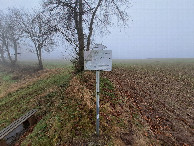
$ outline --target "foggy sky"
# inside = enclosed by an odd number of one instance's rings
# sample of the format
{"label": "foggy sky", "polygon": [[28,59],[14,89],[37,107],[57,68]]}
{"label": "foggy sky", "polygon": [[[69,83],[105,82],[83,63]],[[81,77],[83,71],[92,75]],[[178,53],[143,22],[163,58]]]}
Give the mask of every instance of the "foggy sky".
{"label": "foggy sky", "polygon": [[[131,59],[138,58],[136,59],[151,58],[194,58],[194,0],[133,0],[133,5],[128,11],[131,18],[128,23],[128,28],[123,29],[117,28],[110,28],[111,34],[102,38],[97,36],[97,42],[106,45],[108,50],[109,49],[113,50],[113,59]],[[8,7],[14,7],[21,8],[21,7],[30,9],[31,8],[38,7],[41,0],[0,0],[0,9],[4,10]],[[50,58],[57,56],[58,60],[62,56],[63,48],[58,51],[54,51],[53,55],[43,54]]]}

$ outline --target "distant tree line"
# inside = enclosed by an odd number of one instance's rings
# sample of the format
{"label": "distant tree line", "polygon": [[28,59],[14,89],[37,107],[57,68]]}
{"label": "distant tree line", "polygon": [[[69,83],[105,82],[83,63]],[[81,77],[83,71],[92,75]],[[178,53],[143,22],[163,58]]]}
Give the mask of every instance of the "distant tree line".
{"label": "distant tree line", "polygon": [[31,12],[25,12],[24,10],[14,9],[9,9],[6,13],[0,12],[0,59],[1,63],[9,63],[14,66],[18,60],[18,49],[21,45],[22,41],[27,39],[30,40],[33,45],[33,52],[37,55],[38,65],[39,69],[43,69],[42,56],[42,50],[51,51],[55,43],[55,34],[60,34],[64,37],[64,42],[71,45],[75,54],[75,56],[72,60],[75,66],[76,71],[83,71],[84,67],[84,50],[90,50],[92,45],[95,43],[95,35],[100,34],[106,33],[108,26],[111,26],[115,24],[120,25],[125,25],[127,21],[128,16],[126,12],[126,8],[130,6],[129,0],[43,0],[42,9]]}

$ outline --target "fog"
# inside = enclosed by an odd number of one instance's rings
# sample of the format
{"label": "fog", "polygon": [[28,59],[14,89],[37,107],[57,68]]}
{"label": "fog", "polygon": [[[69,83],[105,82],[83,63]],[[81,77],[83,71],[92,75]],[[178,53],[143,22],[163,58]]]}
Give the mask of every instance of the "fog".
{"label": "fog", "polygon": [[[133,59],[156,58],[194,58],[194,1],[192,0],[133,0],[132,5],[133,5],[128,11],[130,18],[128,22],[128,28],[123,28],[115,27],[110,29],[111,34],[104,37],[97,36],[96,42],[101,43],[107,46],[107,49],[113,50],[113,59]],[[9,7],[25,8],[27,9],[38,8],[41,0],[0,0],[0,9],[5,10]],[[50,54],[44,53],[43,57],[47,59],[62,59],[69,54],[65,53],[65,43],[63,46],[59,46],[55,51]],[[26,53],[22,55],[29,59],[36,59],[35,54],[34,56],[30,54],[26,51]]]}

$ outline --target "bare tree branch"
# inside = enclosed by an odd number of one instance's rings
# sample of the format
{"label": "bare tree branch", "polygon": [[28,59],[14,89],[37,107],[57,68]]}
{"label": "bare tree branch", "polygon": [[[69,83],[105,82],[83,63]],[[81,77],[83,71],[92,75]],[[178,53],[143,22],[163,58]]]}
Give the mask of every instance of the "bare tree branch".
{"label": "bare tree branch", "polygon": [[92,16],[89,28],[89,34],[87,40],[87,49],[86,49],[88,52],[90,45],[90,43],[91,41],[90,42],[91,38],[93,30],[93,27],[94,19],[96,15],[96,13],[101,4],[101,2],[104,0],[99,0],[97,5],[92,15]]}

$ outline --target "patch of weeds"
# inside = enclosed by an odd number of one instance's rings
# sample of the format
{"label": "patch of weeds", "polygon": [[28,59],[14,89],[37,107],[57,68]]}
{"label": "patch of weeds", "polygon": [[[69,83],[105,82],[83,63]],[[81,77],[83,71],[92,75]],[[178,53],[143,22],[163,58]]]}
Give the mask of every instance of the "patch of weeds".
{"label": "patch of weeds", "polygon": [[33,146],[40,145],[51,145],[51,141],[49,137],[49,135],[47,135],[48,128],[48,124],[47,122],[51,117],[51,115],[49,114],[47,115],[39,121],[33,130],[33,132],[29,135],[27,137],[22,143],[21,145],[23,146],[25,145],[29,145],[29,144]]}
{"label": "patch of weeds", "polygon": [[100,92],[102,96],[103,100],[104,98],[108,98],[110,100],[115,100],[116,98],[116,96],[114,92],[114,87],[111,82],[112,81],[110,81],[106,78],[102,78],[101,76],[100,83]]}
{"label": "patch of weeds", "polygon": [[100,80],[100,85],[101,89],[106,88],[110,90],[114,90],[114,87],[110,80],[109,80],[106,78],[101,77]]}
{"label": "patch of weeds", "polygon": [[5,72],[0,72],[0,94],[6,90],[7,90],[8,87],[9,89],[10,84],[11,84],[17,81],[15,80],[13,80],[12,75],[13,74],[9,74]]}
{"label": "patch of weeds", "polygon": [[6,82],[10,82],[11,83],[16,81],[17,80],[13,80],[13,75],[11,73],[1,72],[0,73],[0,77],[2,80],[2,81]]}
{"label": "patch of weeds", "polygon": [[2,78],[2,80],[7,81],[11,81],[12,76],[10,75],[4,75]]}
{"label": "patch of weeds", "polygon": [[124,120],[125,119],[120,118],[116,118],[117,123],[115,123],[119,126],[118,127],[126,128],[127,129],[128,128]]}
{"label": "patch of weeds", "polygon": [[143,127],[142,123],[140,121],[140,117],[139,113],[136,113],[136,112],[132,114],[133,120],[132,119],[133,126],[134,124],[137,128],[142,129]]}

